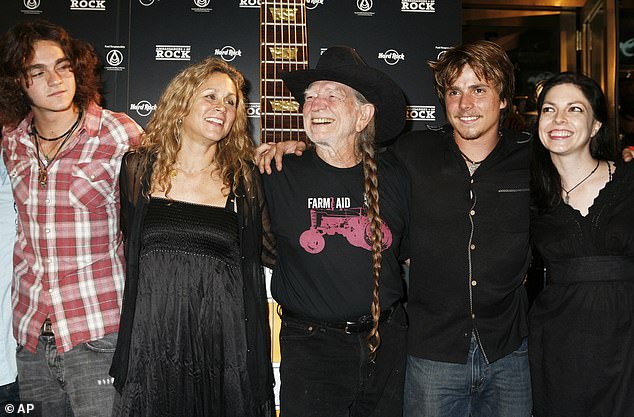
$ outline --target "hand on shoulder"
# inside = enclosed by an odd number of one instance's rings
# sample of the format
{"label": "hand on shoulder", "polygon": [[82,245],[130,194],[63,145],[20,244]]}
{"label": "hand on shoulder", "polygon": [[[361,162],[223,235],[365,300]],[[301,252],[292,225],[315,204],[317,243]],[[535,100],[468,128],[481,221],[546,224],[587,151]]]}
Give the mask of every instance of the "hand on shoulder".
{"label": "hand on shoulder", "polygon": [[285,154],[294,154],[298,156],[301,156],[306,148],[306,144],[301,141],[283,141],[285,142],[269,143],[264,143],[258,146],[255,151],[254,160],[255,165],[257,165],[261,173],[272,174],[271,163],[274,158],[277,171],[282,171],[282,161]]}

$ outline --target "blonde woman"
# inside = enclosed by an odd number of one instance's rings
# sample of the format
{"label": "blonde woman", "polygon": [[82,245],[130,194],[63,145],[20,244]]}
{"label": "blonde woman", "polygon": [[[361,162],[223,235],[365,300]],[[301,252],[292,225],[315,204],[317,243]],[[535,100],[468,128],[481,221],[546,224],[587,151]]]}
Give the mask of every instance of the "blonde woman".
{"label": "blonde woman", "polygon": [[262,222],[268,223],[258,177],[252,167],[252,143],[248,135],[242,74],[222,60],[209,58],[180,72],[167,86],[139,147],[124,158],[121,176],[121,214],[127,264],[127,275],[119,340],[111,371],[121,398],[115,406],[115,416],[271,416],[273,411],[272,372],[269,351],[268,313],[261,263],[261,252],[270,264],[272,243],[268,238],[262,239]]}

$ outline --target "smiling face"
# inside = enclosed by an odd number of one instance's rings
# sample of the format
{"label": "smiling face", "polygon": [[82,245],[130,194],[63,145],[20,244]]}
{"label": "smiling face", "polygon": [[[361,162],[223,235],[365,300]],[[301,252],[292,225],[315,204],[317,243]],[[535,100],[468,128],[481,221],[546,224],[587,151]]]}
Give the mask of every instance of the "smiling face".
{"label": "smiling face", "polygon": [[305,100],[303,107],[304,127],[309,138],[317,145],[337,146],[339,144],[346,144],[353,147],[356,137],[367,125],[373,114],[373,106],[369,104],[360,104],[355,97],[355,91],[349,86],[333,81],[315,81],[307,88],[304,96]]}
{"label": "smiling face", "polygon": [[594,119],[591,105],[581,90],[573,84],[567,83],[554,86],[545,95],[543,104],[540,110],[538,129],[540,141],[551,154],[562,155],[589,152],[589,144],[591,139],[598,131],[602,123]]}
{"label": "smiling face", "polygon": [[456,139],[469,140],[497,140],[501,110],[507,106],[506,101],[500,100],[499,93],[495,87],[488,82],[480,79],[469,65],[465,65],[458,77],[445,92],[444,97],[447,117],[454,130]]}
{"label": "smiling face", "polygon": [[227,74],[219,72],[215,72],[206,79],[197,90],[188,114],[182,119],[182,140],[190,140],[203,143],[211,142],[216,143],[223,139],[230,132],[236,117],[238,96],[235,84]]}
{"label": "smiling face", "polygon": [[31,103],[31,107],[36,115],[44,113],[69,111],[73,109],[73,101],[76,89],[75,78],[70,61],[61,48],[56,42],[45,40],[36,41],[33,47],[34,52],[32,59],[28,62],[26,67],[28,76],[27,80],[23,81],[22,86]]}

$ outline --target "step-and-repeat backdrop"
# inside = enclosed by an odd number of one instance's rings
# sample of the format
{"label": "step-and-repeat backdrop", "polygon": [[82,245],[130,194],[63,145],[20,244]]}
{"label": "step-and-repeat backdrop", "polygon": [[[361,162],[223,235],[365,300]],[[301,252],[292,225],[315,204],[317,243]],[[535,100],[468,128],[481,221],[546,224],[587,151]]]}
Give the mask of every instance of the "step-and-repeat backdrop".
{"label": "step-and-repeat backdrop", "polygon": [[[74,36],[91,42],[102,60],[105,106],[113,110],[127,113],[143,126],[148,122],[164,86],[182,68],[209,55],[220,57],[240,70],[248,81],[248,109],[254,140],[259,142],[260,90],[260,0],[2,0],[0,7],[0,30],[4,31],[19,20],[43,18],[62,25]],[[388,73],[402,86],[407,98],[407,129],[423,129],[444,123],[444,115],[433,90],[431,74],[425,62],[436,59],[447,49],[461,42],[461,0],[305,0],[308,36],[309,66],[314,66],[323,50],[332,45],[350,45],[357,49],[369,64]],[[273,355],[277,370],[279,355],[277,340],[279,324],[274,303],[271,299],[271,321],[273,332]],[[290,4],[290,0],[279,0],[281,7]]]}

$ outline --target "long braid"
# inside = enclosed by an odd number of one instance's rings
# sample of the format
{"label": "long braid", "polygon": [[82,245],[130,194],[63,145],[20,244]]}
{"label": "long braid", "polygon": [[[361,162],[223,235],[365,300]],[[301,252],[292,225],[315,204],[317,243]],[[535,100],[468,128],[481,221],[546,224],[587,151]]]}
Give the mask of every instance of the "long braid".
{"label": "long braid", "polygon": [[375,157],[375,152],[374,141],[375,131],[374,120],[371,120],[367,127],[362,131],[357,139],[357,150],[360,154],[363,166],[364,176],[364,186],[367,205],[367,215],[369,222],[371,234],[373,285],[371,312],[373,319],[373,326],[369,333],[367,338],[369,353],[369,360],[373,361],[381,341],[378,329],[381,310],[379,296],[379,287],[382,257],[382,242],[383,238],[382,229],[382,220],[380,216],[379,201],[378,174],[377,176],[378,168]]}

